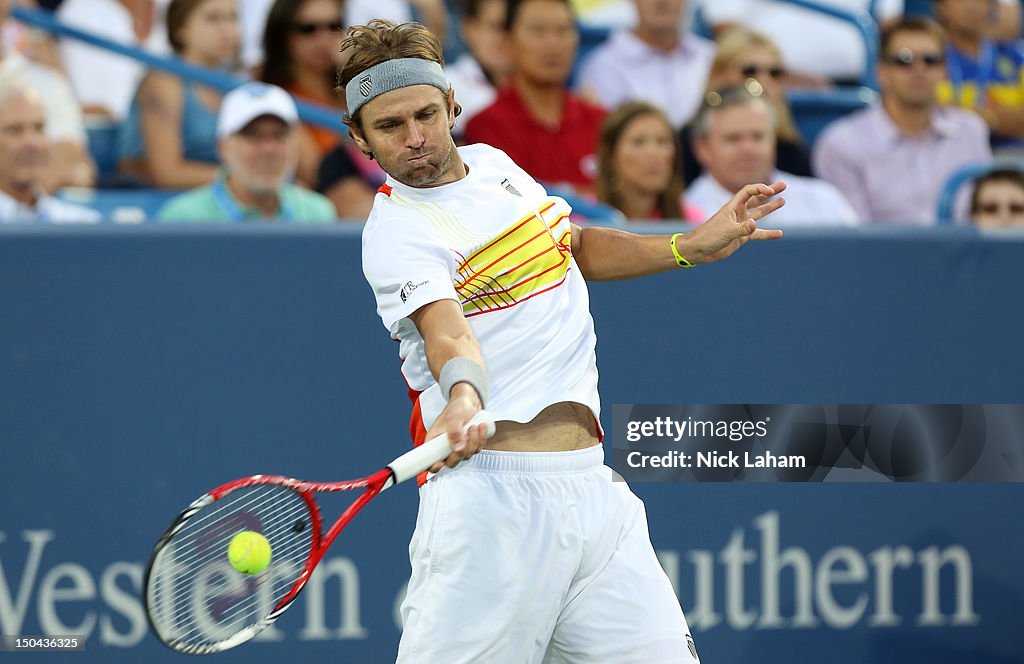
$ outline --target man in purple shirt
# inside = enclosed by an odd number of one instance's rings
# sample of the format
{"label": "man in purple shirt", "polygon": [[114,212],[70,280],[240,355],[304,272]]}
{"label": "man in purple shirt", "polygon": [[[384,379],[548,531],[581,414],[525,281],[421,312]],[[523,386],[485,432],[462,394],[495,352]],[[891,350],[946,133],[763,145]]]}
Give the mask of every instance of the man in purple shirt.
{"label": "man in purple shirt", "polygon": [[[812,152],[812,165],[816,174],[838,187],[867,223],[883,224],[930,225],[936,223],[937,204],[944,185],[952,174],[965,165],[992,160],[985,121],[972,111],[939,106],[936,96],[937,85],[944,79],[945,36],[932,20],[916,17],[907,17],[888,25],[882,31],[877,75],[882,102],[833,122],[818,139]],[[967,210],[960,208],[961,217]]]}
{"label": "man in purple shirt", "polygon": [[698,110],[706,87],[715,49],[712,42],[683,29],[682,20],[687,8],[687,0],[634,0],[637,13],[637,25],[630,29],[619,29],[580,62],[577,87],[581,94],[608,109],[613,109],[629,101],[641,100],[651,102],[663,111],[677,130],[689,121]]}

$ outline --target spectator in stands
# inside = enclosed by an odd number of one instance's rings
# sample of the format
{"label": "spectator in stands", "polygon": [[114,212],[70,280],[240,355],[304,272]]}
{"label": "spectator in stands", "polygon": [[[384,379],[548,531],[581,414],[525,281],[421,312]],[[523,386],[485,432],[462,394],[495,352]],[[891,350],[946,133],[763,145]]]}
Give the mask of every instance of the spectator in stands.
{"label": "spectator in stands", "polygon": [[1019,40],[1022,36],[1022,5],[1021,0],[997,0],[997,8],[995,22],[990,36],[993,40],[1000,41]]}
{"label": "spectator in stands", "polygon": [[305,123],[299,126],[297,180],[326,195],[335,206],[338,218],[350,220],[363,220],[368,215],[376,189],[384,180],[384,175],[375,162],[363,155],[348,137],[339,117],[344,113],[344,101],[335,91],[340,42],[343,37],[343,22],[344,3],[340,0],[278,0],[270,7],[263,38],[264,61],[258,72],[260,80],[283,87],[300,100],[331,107],[339,118],[335,127],[326,127]]}
{"label": "spectator in stands", "polygon": [[[215,90],[162,71],[152,71],[142,80],[119,137],[120,166],[122,173],[135,176],[159,188],[176,189],[192,187],[211,182],[217,171],[216,120],[221,94]],[[236,61],[239,43],[239,29],[236,0],[172,0],[168,7],[166,17],[168,39],[175,54],[190,64],[226,72]]]}
{"label": "spectator in stands", "polygon": [[[859,84],[865,71],[867,49],[862,35],[853,24],[817,11],[780,0],[699,0],[705,19],[711,26],[717,38],[733,27],[742,26],[769,35],[782,48],[784,63],[791,74],[791,83],[803,85],[832,81],[842,84]],[[904,0],[828,0],[819,4],[853,13],[865,13],[874,6],[874,18],[880,23],[901,16],[904,10]]]}
{"label": "spectator in stands", "polygon": [[513,59],[513,75],[511,81],[500,91],[494,103],[467,122],[465,138],[468,143],[483,142],[503,150],[530,175],[548,185],[573,187],[578,191],[588,193],[592,190],[596,174],[596,152],[600,127],[606,111],[575,96],[567,87],[577,50],[579,35],[567,0],[509,0],[506,21],[507,37]]}
{"label": "spectator in stands", "polygon": [[217,123],[218,148],[224,167],[212,185],[206,185],[181,194],[168,201],[157,215],[160,220],[175,222],[221,222],[280,221],[292,223],[332,223],[335,218],[334,208],[328,200],[319,194],[291,184],[297,158],[298,114],[292,98],[281,88],[253,81],[235,89],[224,97]]}
{"label": "spectator in stands", "polygon": [[687,0],[635,0],[638,19],[635,28],[615,30],[607,41],[594,49],[581,63],[577,88],[579,93],[610,109],[627,101],[642,100],[656,104],[669,118],[677,130],[690,120],[699,107],[706,85],[714,51],[713,43],[681,28]]}
{"label": "spectator in stands", "polygon": [[[780,170],[800,176],[811,176],[810,155],[797,129],[786,95],[787,72],[782,63],[781,53],[775,43],[766,35],[741,28],[734,28],[725,34],[718,42],[705,93],[728,87],[746,85],[762,91],[772,104],[776,121],[776,164]],[[683,159],[683,171],[688,184],[703,171],[692,150],[689,128],[684,128],[680,135]]]}
{"label": "spectator in stands", "polygon": [[64,202],[49,196],[44,187],[44,178],[51,165],[52,151],[45,132],[46,114],[39,93],[24,81],[3,75],[0,79],[0,222],[96,222],[100,216],[96,211]]}
{"label": "spectator in stands", "polygon": [[667,117],[659,108],[646,102],[628,102],[609,114],[603,125],[600,138],[598,175],[596,189],[597,196],[600,201],[617,209],[629,220],[684,220],[701,223],[706,217],[700,209],[683,201],[683,179],[680,172],[675,133]]}
{"label": "spectator in stands", "polygon": [[987,173],[976,181],[971,200],[971,219],[975,225],[987,229],[1010,228],[1008,227],[1024,228],[1024,172],[1015,168],[1000,168]]}
{"label": "spectator in stands", "polygon": [[462,115],[452,131],[457,140],[461,140],[466,123],[495,100],[498,91],[507,81],[512,71],[512,62],[504,41],[505,36],[506,0],[464,0],[461,22],[461,32],[468,50],[444,69],[462,108]]}
{"label": "spectator in stands", "polygon": [[940,102],[977,111],[988,124],[993,148],[1024,149],[1024,51],[1019,41],[994,41],[989,36],[995,24],[997,5],[996,0],[934,0],[934,9],[939,22],[946,31],[948,41],[945,53],[947,78],[939,85],[938,97]]}
{"label": "spectator in stands", "polygon": [[705,171],[686,191],[688,200],[704,210],[718,209],[745,185],[754,182],[769,183],[781,180],[787,182],[786,205],[775,213],[775,222],[781,227],[797,225],[806,226],[851,225],[859,222],[858,215],[837,189],[827,182],[815,178],[795,176],[777,169],[775,162],[775,121],[772,104],[762,95],[755,95],[746,87],[740,86],[710,93],[694,121],[692,129],[695,152]]}
{"label": "spectator in stands", "polygon": [[[880,102],[835,121],[819,136],[812,151],[812,163],[816,175],[831,182],[843,192],[863,219],[870,223],[928,225],[936,223],[937,205],[945,182],[955,172],[967,164],[991,160],[986,124],[972,111],[939,106],[935,89],[943,77],[945,39],[942,30],[933,20],[917,17],[907,17],[884,27],[881,33],[880,58],[877,74],[881,95]],[[960,206],[957,216],[962,219],[967,210]]]}
{"label": "spectator in stands", "polygon": [[[63,65],[86,115],[107,117],[119,123],[127,116],[134,94],[145,71],[141,61],[75,39],[65,38],[60,41],[60,52]],[[113,42],[164,55],[168,52],[166,35],[155,14],[163,9],[153,0],[64,0],[55,16],[65,24],[100,36]]]}
{"label": "spectator in stands", "polygon": [[[31,60],[57,70],[62,70],[62,64],[56,38],[50,33],[44,30],[16,20],[5,22],[0,28],[0,39],[6,48],[17,51]],[[60,0],[51,0],[47,1],[31,0],[3,0],[5,2],[31,10],[42,10],[53,11],[53,4],[60,4]]]}
{"label": "spectator in stands", "polygon": [[298,176],[300,181],[311,186],[316,183],[318,169],[322,158],[342,141],[344,130],[340,117],[344,110],[343,100],[335,92],[340,42],[343,37],[343,0],[277,0],[273,5],[267,18],[264,36],[264,61],[257,76],[260,80],[284,88],[297,99],[331,107],[339,118],[335,127],[327,127],[305,124],[301,126]]}
{"label": "spectator in stands", "polygon": [[[5,43],[0,43],[0,77],[20,78],[36,91],[45,108],[47,138],[50,144],[51,164],[43,179],[43,185],[47,192],[53,192],[64,186],[90,186],[95,182],[96,168],[89,154],[83,119],[80,107],[65,76],[59,71],[31,60]],[[12,0],[0,0],[0,30],[7,24]]]}

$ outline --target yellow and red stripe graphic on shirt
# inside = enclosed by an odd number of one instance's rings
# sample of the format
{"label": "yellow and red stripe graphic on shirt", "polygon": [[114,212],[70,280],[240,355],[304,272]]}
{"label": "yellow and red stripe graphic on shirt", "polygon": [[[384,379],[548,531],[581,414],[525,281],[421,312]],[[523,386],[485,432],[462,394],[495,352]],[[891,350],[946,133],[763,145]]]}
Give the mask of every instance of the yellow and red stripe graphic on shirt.
{"label": "yellow and red stripe graphic on shirt", "polygon": [[[463,259],[458,266],[455,287],[467,317],[505,309],[534,296],[557,287],[564,282],[571,260],[571,232],[568,224],[562,224],[568,215],[568,211],[552,212],[556,201],[550,201],[537,212],[521,219],[482,247]],[[565,226],[557,239],[553,231],[561,225]],[[554,218],[547,222],[544,217],[552,214]]]}

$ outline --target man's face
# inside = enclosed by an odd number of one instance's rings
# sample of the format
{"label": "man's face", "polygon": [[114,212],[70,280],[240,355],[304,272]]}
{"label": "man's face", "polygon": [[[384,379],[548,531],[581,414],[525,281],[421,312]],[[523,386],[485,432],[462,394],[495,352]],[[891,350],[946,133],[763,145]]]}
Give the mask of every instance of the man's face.
{"label": "man's face", "polygon": [[714,111],[710,119],[707,135],[695,141],[694,148],[700,162],[713,178],[733,194],[748,183],[769,182],[775,167],[775,135],[771,113],[765,102],[757,100],[728,107]]}
{"label": "man's face", "polygon": [[351,126],[353,138],[364,153],[371,153],[385,171],[401,183],[414,187],[430,187],[450,183],[460,178],[466,173],[458,171],[454,142],[451,136],[451,127],[454,123],[454,95],[449,91],[447,103],[444,94],[433,85],[414,85],[396,89],[380,95],[361,107],[360,112],[362,131],[356,125]]}
{"label": "man's face", "polygon": [[884,96],[908,108],[923,109],[929,108],[935,104],[936,87],[945,76],[944,53],[940,43],[928,33],[916,31],[902,31],[893,35],[885,53],[880,54],[878,73],[879,86]]}
{"label": "man's face", "polygon": [[238,132],[221,140],[221,156],[232,182],[254,195],[267,195],[275,193],[292,175],[296,166],[298,148],[296,129],[277,117],[268,115],[256,118]]}
{"label": "man's face", "polygon": [[509,35],[511,51],[513,55],[515,73],[525,79],[540,85],[566,85],[573,66],[579,39],[575,23],[568,5],[560,0],[527,0],[520,5]]}
{"label": "man's face", "polygon": [[28,94],[8,100],[0,106],[0,186],[21,189],[35,189],[43,178],[49,161],[49,146],[45,133],[45,118],[42,104],[35,94]]}
{"label": "man's face", "polygon": [[949,33],[980,39],[984,36],[990,27],[997,8],[997,0],[937,0],[934,4],[936,15],[940,23]]}
{"label": "man's face", "polygon": [[649,30],[675,32],[679,31],[682,24],[682,18],[686,5],[686,0],[635,0],[639,24]]}

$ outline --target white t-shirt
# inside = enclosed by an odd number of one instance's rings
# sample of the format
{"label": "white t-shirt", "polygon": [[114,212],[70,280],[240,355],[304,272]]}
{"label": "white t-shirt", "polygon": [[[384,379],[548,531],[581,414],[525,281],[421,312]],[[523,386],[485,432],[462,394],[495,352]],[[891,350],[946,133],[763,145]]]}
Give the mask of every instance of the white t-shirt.
{"label": "white t-shirt", "polygon": [[262,66],[264,57],[263,50],[263,39],[268,15],[274,3],[274,0],[247,0],[238,3],[239,17],[241,29],[241,47],[240,58],[242,66],[248,70]]}
{"label": "white t-shirt", "polygon": [[580,64],[577,88],[580,93],[595,100],[607,109],[612,110],[629,101],[642,100],[653,104],[662,110],[677,130],[692,118],[702,102],[715,50],[714,43],[690,33],[682,33],[680,42],[673,50],[666,52],[648,45],[630,30],[622,29],[613,33],[610,38],[591,52]]}
{"label": "white t-shirt", "polygon": [[595,349],[596,340],[586,284],[571,254],[570,207],[563,199],[551,196],[502,151],[479,144],[458,148],[469,174],[456,182],[433,188],[412,188],[389,178],[375,202],[363,232],[363,271],[374,292],[380,317],[394,339],[399,339],[403,378],[418,395],[424,427],[429,428],[446,403],[429,369],[421,335],[408,317],[425,304],[449,298],[458,301],[481,347],[488,371],[490,392],[487,408],[497,420],[528,422],[547,406],[566,400],[586,405],[600,418]]}
{"label": "white t-shirt", "polygon": [[[770,215],[763,224],[767,228],[817,227],[834,226],[852,226],[860,223],[859,215],[838,189],[829,182],[815,178],[797,176],[781,171],[775,171],[770,181],[785,180],[788,189],[782,194],[786,202],[784,206]],[[695,180],[685,192],[685,201],[707,211],[718,210],[734,196],[706,171]]]}
{"label": "white t-shirt", "polygon": [[[118,122],[127,115],[138,84],[147,69],[141,62],[78,40],[67,38],[59,41],[62,62],[77,98],[85,106],[99,106],[107,108]],[[119,0],[64,0],[57,12],[56,17],[69,26],[93,33],[120,44],[142,48],[151,53],[167,55],[170,51],[162,21],[156,22],[144,44],[138,44],[134,29],[132,15]],[[158,13],[154,6],[154,16]]]}

